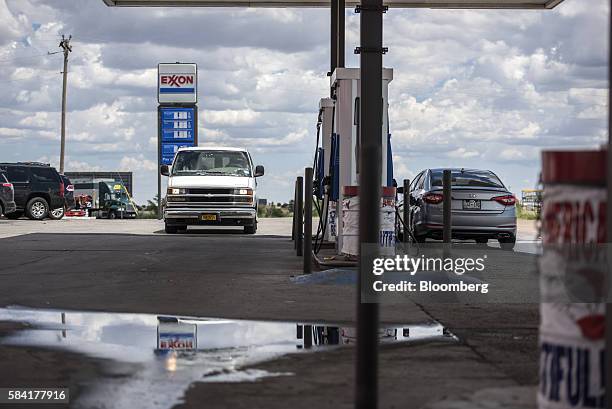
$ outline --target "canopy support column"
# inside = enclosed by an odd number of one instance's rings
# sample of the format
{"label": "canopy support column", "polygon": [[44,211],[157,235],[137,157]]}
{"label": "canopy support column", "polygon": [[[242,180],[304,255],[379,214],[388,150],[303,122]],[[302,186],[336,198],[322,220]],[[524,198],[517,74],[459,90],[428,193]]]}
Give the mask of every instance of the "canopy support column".
{"label": "canopy support column", "polygon": [[359,224],[360,254],[357,300],[357,340],[356,379],[355,392],[356,396],[355,407],[359,409],[376,409],[378,399],[378,313],[378,303],[362,303],[362,294],[370,290],[373,282],[372,267],[372,260],[375,256],[379,241],[380,212],[382,167],[382,144],[381,135],[383,112],[382,77],[383,33],[383,15],[384,9],[382,0],[363,0],[358,9],[360,13],[360,47],[356,50],[360,55],[360,144],[359,201],[360,205]]}
{"label": "canopy support column", "polygon": [[330,63],[330,76],[336,68],[345,66],[345,0],[331,0],[330,39],[331,60]]}

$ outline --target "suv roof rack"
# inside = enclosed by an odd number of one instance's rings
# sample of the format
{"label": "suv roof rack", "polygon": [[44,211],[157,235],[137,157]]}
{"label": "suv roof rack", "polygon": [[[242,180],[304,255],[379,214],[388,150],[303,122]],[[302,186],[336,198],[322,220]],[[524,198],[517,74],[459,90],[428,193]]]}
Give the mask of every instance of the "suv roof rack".
{"label": "suv roof rack", "polygon": [[25,161],[23,162],[18,162],[18,164],[30,165],[37,166],[45,166],[50,167],[50,165],[49,163],[45,163],[33,161]]}
{"label": "suv roof rack", "polygon": [[33,161],[23,161],[21,162],[0,162],[0,166],[13,165],[19,165],[36,166],[40,166],[51,167],[50,163],[45,163]]}

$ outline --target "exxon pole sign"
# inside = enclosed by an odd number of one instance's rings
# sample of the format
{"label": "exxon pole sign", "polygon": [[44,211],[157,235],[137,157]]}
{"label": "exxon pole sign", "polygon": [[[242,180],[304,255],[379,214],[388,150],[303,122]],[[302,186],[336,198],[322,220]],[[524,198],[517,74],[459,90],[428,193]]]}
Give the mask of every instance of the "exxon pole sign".
{"label": "exxon pole sign", "polygon": [[197,68],[196,64],[169,63],[160,63],[158,66],[158,100],[159,104],[170,103],[194,104],[197,103]]}

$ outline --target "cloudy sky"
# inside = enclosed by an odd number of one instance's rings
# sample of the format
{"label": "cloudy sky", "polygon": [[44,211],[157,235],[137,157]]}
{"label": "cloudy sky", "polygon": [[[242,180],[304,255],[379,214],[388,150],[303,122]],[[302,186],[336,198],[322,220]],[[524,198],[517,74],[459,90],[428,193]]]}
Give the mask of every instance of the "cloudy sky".
{"label": "cloudy sky", "polygon": [[[265,165],[267,174],[261,181],[261,196],[277,201],[288,201],[292,196],[293,179],[312,163],[318,100],[328,94],[329,40],[328,10],[290,9],[108,9],[101,0],[0,0],[0,77],[4,88],[0,102],[0,161],[39,160],[58,165],[59,153],[62,54],[55,54],[62,33],[74,36],[69,72],[66,170],[127,170],[135,172],[135,198],[141,204],[156,193],[156,68],[158,62],[197,62],[199,71],[200,144],[246,146],[252,153],[256,162]],[[542,149],[598,146],[606,141],[608,0],[567,0],[554,11],[444,11],[391,9],[385,16],[384,46],[390,47],[383,64],[396,70],[390,88],[390,121],[397,179],[412,177],[425,167],[456,166],[491,168],[517,193],[536,184],[539,171],[539,155]],[[347,9],[347,66],[358,67],[358,61],[351,51],[358,43],[359,17]]]}

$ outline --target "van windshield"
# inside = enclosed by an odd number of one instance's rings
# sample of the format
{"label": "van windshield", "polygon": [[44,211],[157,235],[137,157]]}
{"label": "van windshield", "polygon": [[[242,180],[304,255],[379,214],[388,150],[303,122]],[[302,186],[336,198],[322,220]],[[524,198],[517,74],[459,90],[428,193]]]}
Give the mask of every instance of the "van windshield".
{"label": "van windshield", "polygon": [[177,153],[172,169],[172,175],[219,175],[232,176],[251,177],[251,168],[249,159],[246,152],[234,151],[182,151]]}

